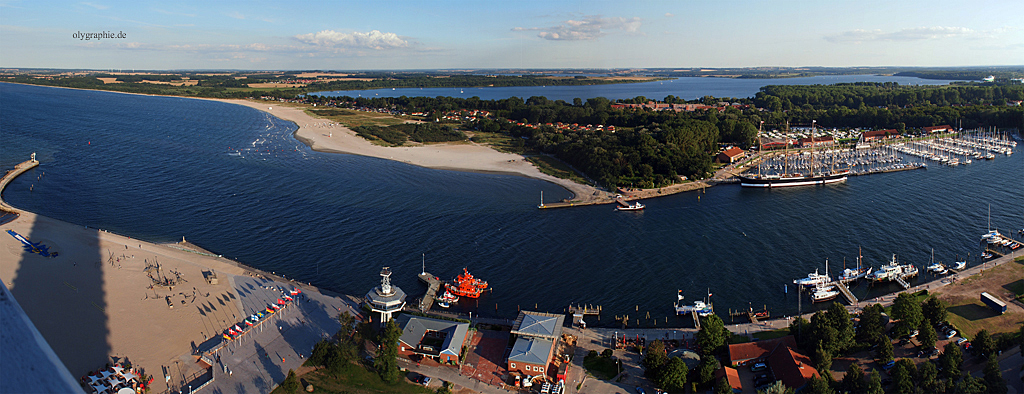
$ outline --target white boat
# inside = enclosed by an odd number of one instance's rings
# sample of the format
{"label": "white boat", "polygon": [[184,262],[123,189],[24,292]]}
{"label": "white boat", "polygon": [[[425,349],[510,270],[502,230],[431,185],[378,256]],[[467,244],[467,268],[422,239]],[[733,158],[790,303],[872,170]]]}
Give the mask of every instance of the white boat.
{"label": "white boat", "polygon": [[830,283],[832,280],[828,274],[828,263],[826,259],[826,272],[824,275],[818,274],[818,270],[816,268],[815,272],[809,274],[808,277],[794,280],[793,283],[807,287],[810,287],[822,284]]}
{"label": "white boat", "polygon": [[952,267],[950,268],[957,270],[961,270],[965,269],[967,265],[967,261],[957,261],[959,262],[954,262]]}
{"label": "white boat", "polygon": [[834,299],[839,296],[839,291],[835,289],[835,285],[817,285],[811,295],[812,302],[823,302],[828,301]]}
{"label": "white boat", "polygon": [[448,303],[453,303],[458,302],[459,298],[451,293],[447,290],[446,289],[444,293],[440,298],[439,296],[439,300]]}
{"label": "white boat", "polygon": [[896,255],[894,254],[891,262],[883,266],[877,271],[871,273],[866,276],[867,279],[878,282],[895,280],[894,279],[902,273],[902,268],[896,261]]}
{"label": "white boat", "polygon": [[[680,289],[677,293],[677,301],[674,305],[677,315],[686,315],[695,312],[700,316],[705,317],[713,314],[713,308],[710,303],[706,303],[702,300],[695,301],[693,305],[683,305],[682,302],[684,298]],[[709,291],[709,297],[711,295]]]}
{"label": "white boat", "polygon": [[848,282],[864,278],[867,274],[871,272],[871,267],[861,267],[862,256],[858,255],[857,264],[857,268],[844,268],[843,272],[837,279],[842,282]]}
{"label": "white boat", "polygon": [[621,211],[637,211],[642,210],[646,207],[638,201],[631,204],[624,206],[620,206],[616,208],[616,210]]}
{"label": "white boat", "polygon": [[443,308],[447,308],[446,309],[450,307],[450,305],[449,303],[442,300],[438,300],[437,305]]}

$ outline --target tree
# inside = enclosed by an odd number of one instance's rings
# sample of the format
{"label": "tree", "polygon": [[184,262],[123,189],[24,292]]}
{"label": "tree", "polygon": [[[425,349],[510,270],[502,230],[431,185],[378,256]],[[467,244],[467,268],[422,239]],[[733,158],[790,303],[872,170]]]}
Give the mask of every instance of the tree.
{"label": "tree", "polygon": [[820,346],[816,350],[814,354],[815,367],[822,376],[827,376],[826,381],[832,381],[832,375],[830,371],[832,364],[832,357],[830,353]]}
{"label": "tree", "polygon": [[957,383],[954,388],[954,392],[958,394],[986,394],[987,388],[985,381],[981,378],[977,378],[969,375]]}
{"label": "tree", "polygon": [[947,313],[944,303],[934,296],[928,299],[922,306],[922,312],[925,318],[934,323],[946,321]]}
{"label": "tree", "polygon": [[988,330],[983,329],[976,334],[975,338],[972,342],[972,346],[979,355],[986,357],[995,353],[995,343],[987,331]]}
{"label": "tree", "polygon": [[672,357],[664,367],[657,382],[661,388],[669,392],[683,392],[686,386],[687,378],[689,371],[687,366],[680,357]]}
{"label": "tree", "polygon": [[916,302],[914,297],[911,293],[903,292],[898,295],[894,302],[891,310],[893,318],[899,320],[896,326],[896,332],[898,336],[908,335],[911,330],[915,329],[920,326],[923,316],[920,303]]}
{"label": "tree", "polygon": [[934,347],[937,339],[937,333],[930,319],[926,317],[922,322],[919,328],[919,334],[917,338],[921,345],[922,350],[927,350]]}
{"label": "tree", "polygon": [[348,310],[339,314],[338,319],[341,326],[337,334],[339,338],[346,338],[350,337],[354,333],[355,327],[355,319],[353,315],[352,316]]}
{"label": "tree", "polygon": [[840,385],[840,391],[844,391],[853,394],[864,394],[867,388],[864,380],[865,376],[863,371],[859,364],[855,363],[852,363],[843,378]]}
{"label": "tree", "polygon": [[911,359],[902,359],[897,361],[891,373],[894,388],[893,392],[900,394],[915,394],[915,385],[916,367],[914,363]]}
{"label": "tree", "polygon": [[961,369],[963,361],[963,356],[959,346],[952,342],[945,344],[943,353],[939,356],[938,361],[941,368],[941,377],[954,383],[961,378]]}
{"label": "tree", "polygon": [[645,370],[645,376],[652,380],[657,380],[662,369],[669,362],[663,342],[659,340],[655,340],[647,345],[642,363]]}
{"label": "tree", "polygon": [[989,356],[984,369],[984,380],[988,390],[988,394],[1006,394],[1008,391],[1007,382],[1002,378],[1002,373],[996,355],[993,354]]}
{"label": "tree", "polygon": [[879,345],[877,351],[877,361],[882,364],[888,363],[894,359],[894,349],[891,340],[887,337],[881,334],[878,340]]}
{"label": "tree", "polygon": [[919,386],[924,392],[931,393],[940,393],[945,391],[945,386],[943,381],[939,379],[936,364],[930,361],[924,361],[918,368],[918,376]]}
{"label": "tree", "polygon": [[298,390],[300,385],[295,374],[294,370],[289,369],[286,379],[282,382],[280,386],[282,390],[286,393],[294,393]]}
{"label": "tree", "polygon": [[880,304],[874,304],[866,307],[862,310],[859,316],[859,324],[856,329],[856,340],[860,343],[873,343],[884,331],[883,320],[882,315],[883,309]]}
{"label": "tree", "polygon": [[866,388],[866,394],[886,394],[882,386],[882,380],[880,375],[877,370],[873,370],[869,375],[868,382]]}
{"label": "tree", "polygon": [[831,326],[837,331],[837,335],[834,355],[844,352],[848,349],[853,346],[855,338],[855,334],[850,315],[844,306],[838,302],[833,302],[826,312],[826,316]]}
{"label": "tree", "polygon": [[714,394],[733,394],[733,390],[729,382],[727,377],[723,377],[717,380],[715,387]]}
{"label": "tree", "polygon": [[731,335],[725,327],[721,319],[716,315],[713,314],[706,318],[702,319],[701,327],[696,336],[696,342],[701,353],[702,359],[707,358],[713,358],[713,356],[726,342]]}
{"label": "tree", "polygon": [[700,362],[696,367],[698,383],[704,385],[712,381],[715,373],[720,367],[719,361],[714,357],[702,357]]}
{"label": "tree", "polygon": [[400,377],[400,373],[397,362],[397,350],[398,342],[401,332],[394,320],[389,320],[382,331],[379,334],[380,349],[374,362],[374,367],[384,382],[391,383],[397,382]]}
{"label": "tree", "polygon": [[801,391],[801,393],[814,394],[833,394],[834,390],[829,386],[829,380],[823,377],[819,376],[815,376],[808,380],[805,387]]}
{"label": "tree", "polygon": [[792,388],[788,388],[787,386],[783,385],[781,380],[772,383],[767,389],[758,391],[759,394],[792,394],[795,392]]}
{"label": "tree", "polygon": [[806,343],[810,341],[808,339],[813,337],[810,324],[807,320],[802,317],[798,317],[793,319],[789,326],[789,331],[794,337],[800,348],[805,349],[811,349],[806,347]]}

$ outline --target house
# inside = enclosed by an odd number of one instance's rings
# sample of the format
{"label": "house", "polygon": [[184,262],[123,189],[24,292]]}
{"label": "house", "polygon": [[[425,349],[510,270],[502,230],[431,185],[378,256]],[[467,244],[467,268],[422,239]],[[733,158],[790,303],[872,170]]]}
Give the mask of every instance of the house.
{"label": "house", "polygon": [[941,125],[939,126],[931,126],[923,127],[922,129],[924,132],[929,134],[933,133],[937,133],[950,132],[954,130],[948,125]]}
{"label": "house", "polygon": [[824,136],[820,137],[808,138],[803,138],[798,141],[802,147],[811,147],[812,143],[814,147],[826,146],[830,146],[836,144],[832,136]]}
{"label": "house", "polygon": [[724,366],[716,371],[714,376],[716,381],[726,376],[728,382],[734,393],[741,393],[743,390],[742,384],[737,369],[726,366]]}
{"label": "house", "polygon": [[408,358],[418,355],[425,358],[429,358],[441,363],[457,364],[469,329],[469,323],[457,322],[402,314],[394,319],[402,330],[399,340],[398,355]]}
{"label": "house", "polygon": [[507,362],[507,372],[515,371],[527,375],[534,375],[538,373],[546,373],[553,360],[564,321],[564,315],[529,311],[521,311],[510,332],[517,337],[509,354]]}
{"label": "house", "polygon": [[867,131],[861,134],[865,142],[895,138],[900,135],[897,130],[893,129],[887,129],[881,130]]}
{"label": "house", "polygon": [[775,378],[782,381],[783,385],[798,391],[806,385],[807,381],[814,377],[820,376],[818,372],[813,366],[810,358],[787,346],[779,346],[768,358],[768,364]]}
{"label": "house", "polygon": [[733,146],[726,149],[720,153],[716,156],[716,160],[721,163],[726,163],[730,164],[741,158],[745,152],[741,149]]}
{"label": "house", "polygon": [[737,344],[729,345],[729,353],[730,365],[736,366],[740,366],[760,361],[764,361],[777,347],[781,345],[793,348],[797,347],[795,339],[791,334],[780,338]]}

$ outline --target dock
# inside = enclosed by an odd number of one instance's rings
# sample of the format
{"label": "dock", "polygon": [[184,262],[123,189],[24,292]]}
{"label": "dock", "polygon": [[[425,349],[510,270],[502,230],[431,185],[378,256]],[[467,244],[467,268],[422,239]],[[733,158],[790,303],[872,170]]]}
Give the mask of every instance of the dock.
{"label": "dock", "polygon": [[910,288],[910,284],[901,276],[895,276],[895,281],[899,283],[904,289],[908,289]]}
{"label": "dock", "polygon": [[419,309],[424,312],[427,312],[431,308],[442,283],[437,277],[427,272],[423,272],[417,276],[422,281],[426,283],[428,287],[425,294],[421,299],[419,305]]}
{"label": "dock", "polygon": [[693,310],[691,312],[694,323],[697,330],[700,330],[701,326],[701,323],[700,318],[697,311]]}
{"label": "dock", "polygon": [[[2,194],[3,189],[14,179],[23,173],[39,165],[39,163],[35,157],[35,153],[32,153],[30,160],[20,163],[13,169],[8,171],[0,180],[0,194]],[[13,213],[21,212],[0,199],[0,210],[1,210]]]}
{"label": "dock", "polygon": [[835,281],[834,283],[841,293],[847,300],[851,305],[856,305],[859,301],[842,281]]}
{"label": "dock", "polygon": [[602,308],[601,306],[594,306],[589,304],[585,306],[581,305],[569,305],[568,310],[570,314],[595,315],[599,316]]}

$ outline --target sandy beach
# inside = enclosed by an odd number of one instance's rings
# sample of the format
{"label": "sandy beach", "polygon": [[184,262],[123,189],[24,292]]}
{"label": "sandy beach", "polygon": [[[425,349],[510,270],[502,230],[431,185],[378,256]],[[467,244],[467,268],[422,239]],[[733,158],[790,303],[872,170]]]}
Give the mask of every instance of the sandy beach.
{"label": "sandy beach", "polygon": [[296,138],[317,151],[360,155],[397,161],[429,168],[462,171],[499,173],[519,175],[547,181],[559,185],[573,193],[575,201],[587,202],[607,198],[609,194],[595,188],[545,174],[541,172],[521,155],[499,152],[487,146],[473,143],[445,144],[436,144],[408,147],[388,147],[376,145],[357,135],[350,129],[323,119],[314,118],[298,107],[270,102],[261,102],[246,100],[214,100],[222,102],[241,105],[263,111],[282,119],[294,122],[299,127],[295,134]]}
{"label": "sandy beach", "polygon": [[[190,377],[204,370],[194,352],[209,339],[220,337],[222,332],[279,297],[283,289],[301,288],[304,300],[269,326],[282,329],[250,334],[242,342],[259,348],[245,353],[240,346],[229,347],[222,363],[240,372],[218,382],[249,385],[254,392],[267,392],[291,369],[298,368],[303,360],[295,355],[307,353],[315,341],[338,330],[337,313],[354,305],[350,298],[325,295],[314,288],[253,269],[196,248],[188,243],[156,244],[15,209],[19,217],[3,225],[0,237],[0,277],[56,354],[76,379],[107,364],[127,360],[153,377],[153,393],[184,386]],[[27,251],[19,240],[6,233],[11,230],[56,252],[57,257],[44,257]],[[153,283],[167,279],[177,282],[173,287]],[[217,276],[216,284],[205,280],[212,273]],[[266,358],[268,354],[282,356],[276,359]],[[206,343],[207,347],[219,340]]]}

